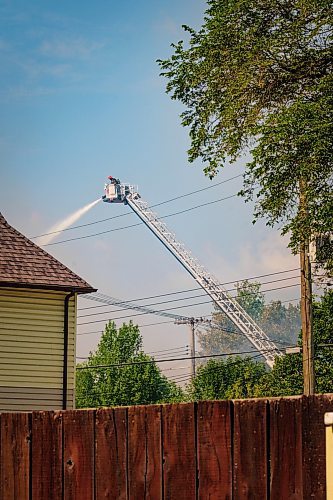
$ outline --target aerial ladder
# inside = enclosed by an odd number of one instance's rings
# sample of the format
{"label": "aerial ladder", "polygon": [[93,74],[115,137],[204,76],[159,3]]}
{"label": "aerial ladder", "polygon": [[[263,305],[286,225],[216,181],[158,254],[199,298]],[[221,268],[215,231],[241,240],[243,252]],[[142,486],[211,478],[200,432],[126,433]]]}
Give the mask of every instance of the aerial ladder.
{"label": "aerial ladder", "polygon": [[122,203],[129,206],[133,211],[180,263],[204,290],[212,300],[261,354],[264,358],[268,366],[272,368],[274,364],[275,357],[283,355],[282,353],[267,335],[256,323],[253,319],[239,304],[235,299],[231,297],[221,285],[217,279],[208,272],[177,239],[175,235],[168,229],[166,225],[141,197],[136,186],[121,182],[109,175],[109,182],[105,184],[105,193],[102,198],[104,202],[115,203]]}

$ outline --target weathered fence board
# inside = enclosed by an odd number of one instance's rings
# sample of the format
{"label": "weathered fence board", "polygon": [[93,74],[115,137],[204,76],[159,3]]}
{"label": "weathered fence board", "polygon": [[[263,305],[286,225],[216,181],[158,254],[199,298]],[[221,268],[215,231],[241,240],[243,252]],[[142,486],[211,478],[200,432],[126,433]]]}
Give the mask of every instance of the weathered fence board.
{"label": "weathered fence board", "polygon": [[96,414],[95,443],[95,470],[96,500],[108,499],[113,500],[127,500],[127,408],[106,409],[97,410]]}
{"label": "weathered fence board", "polygon": [[136,406],[128,409],[128,448],[129,452],[128,465],[129,498],[159,500],[162,496],[162,459],[161,436],[161,409],[157,406]]}
{"label": "weathered fence board", "polygon": [[266,433],[267,427],[267,402],[264,400],[236,400],[234,403],[234,495],[237,500],[259,499],[263,499],[267,498],[267,437]]}
{"label": "weathered fence board", "polygon": [[0,496],[1,500],[29,500],[29,491],[30,487],[29,480],[30,458],[30,423],[31,415],[24,413],[10,413],[1,415],[1,429],[0,462],[1,466],[0,483]]}
{"label": "weathered fence board", "polygon": [[231,431],[231,402],[227,401],[205,401],[198,403],[197,420],[197,425],[198,429],[197,434],[199,484],[198,495],[199,500],[210,498],[216,500],[226,500],[231,499],[232,493],[232,457],[231,442],[232,438]]}
{"label": "weathered fence board", "polygon": [[88,410],[86,411],[82,410],[80,411],[67,411],[63,413],[63,420],[64,466],[64,496],[66,500],[86,500],[94,499],[94,411]]}
{"label": "weathered fence board", "polygon": [[56,412],[51,411],[0,414],[0,500],[136,500],[140,499],[159,500],[249,499],[268,500],[301,500],[306,499],[325,500],[326,491],[325,432],[323,417],[326,411],[333,411],[333,394],[323,396],[226,401],[207,401],[195,403]]}
{"label": "weathered fence board", "polygon": [[326,499],[326,472],[325,449],[324,445],[325,441],[325,430],[322,422],[324,413],[328,411],[333,411],[333,395],[328,396],[311,396],[302,398],[302,416],[303,464],[304,498],[315,499]]}
{"label": "weathered fence board", "polygon": [[302,483],[302,401],[298,397],[291,405],[290,400],[282,399],[271,400],[269,404],[270,416],[269,428],[270,436],[270,500],[280,500],[284,498],[292,500],[300,500],[303,498]]}
{"label": "weathered fence board", "polygon": [[33,500],[44,500],[49,498],[53,500],[62,500],[62,469],[63,465],[62,458],[62,416],[60,412],[33,412],[32,417],[32,452],[31,456],[32,474],[32,496]]}
{"label": "weathered fence board", "polygon": [[196,487],[197,481],[196,466],[195,405],[191,402],[190,404],[170,405],[163,406],[162,410],[163,420],[162,424],[163,442],[163,476],[164,496],[165,500],[173,500],[177,498],[184,500],[192,500],[196,498]]}

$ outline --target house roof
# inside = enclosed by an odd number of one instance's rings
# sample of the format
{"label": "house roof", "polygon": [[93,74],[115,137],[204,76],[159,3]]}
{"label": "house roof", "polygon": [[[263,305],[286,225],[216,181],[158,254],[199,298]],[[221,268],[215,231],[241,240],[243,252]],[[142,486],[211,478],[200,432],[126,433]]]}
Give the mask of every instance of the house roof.
{"label": "house roof", "polygon": [[0,286],[5,286],[29,288],[40,288],[54,290],[74,291],[80,293],[88,293],[96,290],[89,284],[52,256],[11,226],[8,223],[0,212]]}

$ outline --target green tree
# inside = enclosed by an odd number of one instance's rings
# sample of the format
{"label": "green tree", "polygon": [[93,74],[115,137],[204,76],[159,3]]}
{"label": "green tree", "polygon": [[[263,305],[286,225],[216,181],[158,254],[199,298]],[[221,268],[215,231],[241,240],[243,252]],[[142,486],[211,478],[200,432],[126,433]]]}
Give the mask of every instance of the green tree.
{"label": "green tree", "polygon": [[[316,393],[333,392],[333,291],[329,291],[324,294],[320,301],[314,303],[313,313],[314,313],[313,323],[315,352],[314,361],[316,377]],[[276,360],[275,364],[272,370],[263,377],[257,385],[254,393],[258,396],[285,396],[298,394],[302,394],[303,390],[303,381],[302,354],[288,354]],[[301,339],[298,344],[301,345]]]}
{"label": "green tree", "polygon": [[297,342],[301,326],[300,311],[300,307],[299,303],[295,305],[291,303],[285,305],[279,300],[275,300],[265,305],[259,323],[261,327],[271,340],[275,341],[281,345],[286,344],[293,345]]}
{"label": "green tree", "polygon": [[[231,357],[219,361],[211,360],[198,368],[197,375],[187,387],[188,398],[196,400],[201,399],[221,399],[254,397],[287,396],[303,394],[302,354],[287,354],[276,360],[273,369],[268,371],[264,362],[242,357]],[[314,306],[314,321],[315,367],[317,383],[317,393],[333,393],[333,291],[327,291]],[[299,346],[303,343],[299,339]]]}
{"label": "green tree", "polygon": [[[209,0],[202,28],[197,31],[184,25],[189,38],[188,47],[182,41],[172,45],[174,52],[170,58],[159,62],[163,75],[168,79],[167,90],[173,99],[181,101],[186,108],[181,116],[183,125],[190,127],[191,146],[188,152],[190,162],[200,158],[205,162],[205,174],[212,178],[224,164],[227,158],[232,162],[250,150],[252,158],[245,171],[243,195],[247,201],[255,197],[254,219],[265,217],[268,225],[279,224],[283,232],[291,232],[290,247],[297,253],[305,239],[309,240],[314,234],[327,234],[331,231],[333,162],[331,154],[333,143],[333,75],[332,3],[328,0],[224,0]],[[333,245],[329,244],[325,258],[327,264],[332,265]],[[301,190],[305,209],[300,206]]]}
{"label": "green tree", "polygon": [[[265,304],[265,297],[261,290],[261,284],[258,282],[250,282],[247,280],[236,284],[237,293],[236,299],[245,310],[258,324],[261,327],[271,340],[276,341],[278,346],[285,344],[294,345],[297,340],[300,329],[300,310],[299,305],[284,304],[280,301],[275,301]],[[201,348],[203,354],[215,354],[223,352],[227,353],[247,351],[253,350],[253,346],[241,332],[237,330],[233,324],[220,309],[216,308],[213,314],[212,323],[209,329],[199,332],[197,336],[200,344]]]}
{"label": "green tree", "polygon": [[235,284],[237,292],[236,300],[245,311],[256,321],[260,320],[264,310],[265,300],[264,296],[261,290],[261,286],[260,282],[251,282],[247,280],[243,280],[243,281]]}
{"label": "green tree", "polygon": [[[142,349],[142,339],[138,327],[131,322],[117,329],[114,322],[109,322],[106,327],[95,353],[91,353],[87,361],[78,365],[77,373],[76,378],[76,404],[78,408],[105,406],[116,406],[178,401],[183,397],[181,389],[174,383],[168,380],[161,372],[156,363],[152,362],[153,358],[145,354]],[[102,368],[98,366],[111,365]]]}
{"label": "green tree", "polygon": [[225,360],[216,361],[212,359],[205,364],[199,367],[196,376],[187,387],[189,399],[195,400],[212,399],[220,399],[243,398],[253,397],[255,388],[258,382],[266,373],[266,369],[264,363],[254,361],[250,358],[242,358],[238,356],[234,357],[229,357]]}
{"label": "green tree", "polygon": [[[210,329],[199,332],[197,335],[203,354],[216,354],[222,352],[229,353],[246,350],[251,350],[253,347],[246,338],[217,306],[213,305],[215,310],[213,313]],[[251,282],[245,280],[235,285],[237,291],[236,300],[245,310],[249,314],[257,321],[261,316],[264,306],[264,297],[260,289],[260,283],[256,282]]]}

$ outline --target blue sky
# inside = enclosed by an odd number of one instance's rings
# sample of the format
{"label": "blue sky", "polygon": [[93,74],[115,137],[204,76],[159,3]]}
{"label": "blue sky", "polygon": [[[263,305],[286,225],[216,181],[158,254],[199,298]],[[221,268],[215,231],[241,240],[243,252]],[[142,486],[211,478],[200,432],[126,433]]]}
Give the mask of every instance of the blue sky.
{"label": "blue sky", "polygon": [[[37,1],[27,2],[1,1],[0,14],[1,21],[0,54],[1,80],[0,93],[1,211],[12,225],[30,237],[46,232],[50,227],[70,213],[101,196],[105,178],[110,174],[138,186],[143,198],[153,204],[212,184],[202,173],[202,164],[188,165],[186,151],[189,143],[187,133],[180,125],[179,114],[182,108],[165,94],[165,81],[160,76],[156,59],[171,55],[170,44],[184,37],[181,24],[199,27],[205,7],[204,2],[187,0],[171,1],[114,2],[98,0],[94,2]],[[276,231],[268,230],[263,223],[252,226],[251,207],[237,197],[168,220],[168,224],[192,252],[223,282],[296,267],[298,263],[285,248],[287,243]],[[46,249],[101,291],[118,298],[128,299],[194,287],[193,281],[144,226],[93,238],[51,246]],[[142,329],[147,351],[188,344],[186,327],[172,325]],[[161,207],[158,214],[163,215],[236,193],[241,186],[241,178]],[[125,218],[66,233],[66,238],[85,235],[137,222],[133,214]],[[84,223],[128,212],[129,208],[101,203],[82,219]],[[84,355],[96,346],[98,335],[79,336],[78,355]],[[224,169],[213,184],[243,172],[245,160]],[[268,299],[298,297],[298,288],[267,294]],[[180,314],[209,314],[209,306],[180,310]],[[103,328],[98,324],[78,328],[82,332]],[[140,323],[158,321],[157,317],[146,317]]]}

